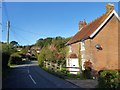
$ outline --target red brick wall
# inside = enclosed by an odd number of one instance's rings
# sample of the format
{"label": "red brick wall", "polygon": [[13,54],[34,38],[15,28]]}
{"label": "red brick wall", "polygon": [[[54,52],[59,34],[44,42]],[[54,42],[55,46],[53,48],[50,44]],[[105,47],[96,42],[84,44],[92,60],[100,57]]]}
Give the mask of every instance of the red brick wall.
{"label": "red brick wall", "polygon": [[[90,40],[91,39],[89,39],[85,41],[86,53],[86,59],[89,59],[87,60],[91,59],[93,64],[93,69],[97,70],[106,69],[118,69],[118,65],[119,65],[119,69],[120,68],[120,64],[118,64],[118,55],[118,50],[120,50],[120,46],[118,49],[118,34],[120,35],[120,33],[118,33],[118,24],[118,22],[120,26],[120,23],[116,17],[114,15],[110,20],[102,29],[94,38]],[[95,47],[96,44],[100,44],[102,46],[102,50],[97,50]]]}
{"label": "red brick wall", "polygon": [[[119,69],[120,69],[120,24],[118,25],[118,65],[119,65]],[[120,22],[119,22],[120,23]]]}
{"label": "red brick wall", "polygon": [[80,43],[79,42],[71,45],[73,53],[76,53],[78,57],[79,51],[79,47]]}
{"label": "red brick wall", "polygon": [[77,55],[78,58],[79,53],[80,43],[78,42],[79,43],[72,44],[71,47],[72,52],[71,53],[69,52],[68,55],[71,55],[69,54],[74,53]]}

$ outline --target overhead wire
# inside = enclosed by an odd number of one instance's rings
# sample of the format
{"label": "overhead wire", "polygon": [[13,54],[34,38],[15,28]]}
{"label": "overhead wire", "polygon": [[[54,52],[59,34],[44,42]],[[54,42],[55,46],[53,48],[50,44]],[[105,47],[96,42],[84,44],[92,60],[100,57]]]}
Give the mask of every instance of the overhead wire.
{"label": "overhead wire", "polygon": [[2,32],[6,31],[5,27],[6,29],[7,26],[2,23],[0,23],[1,26],[0,27]]}
{"label": "overhead wire", "polygon": [[17,33],[16,32],[15,30],[11,29],[11,31],[15,34],[13,35],[18,35],[15,37],[20,37],[20,40],[22,37],[22,41],[23,39],[26,43],[27,40],[27,43],[31,43],[31,42],[21,35]]}
{"label": "overhead wire", "polygon": [[7,2],[3,2],[2,4],[2,8],[4,12],[7,19],[8,21],[10,19],[8,13],[7,7],[5,3]]}
{"label": "overhead wire", "polygon": [[12,30],[11,33],[12,33],[14,38],[16,39],[20,46],[20,43],[22,46],[22,42],[21,41]]}
{"label": "overhead wire", "polygon": [[[37,36],[44,36],[42,37],[47,36],[42,34],[43,35],[41,35],[38,33],[33,32],[28,30],[26,31],[27,30],[14,26],[16,25],[11,25],[12,29],[10,31],[12,31],[12,33],[16,33],[12,35],[17,35],[14,37],[22,37],[23,39],[24,40],[30,43],[30,41],[26,39],[21,35],[18,33],[17,34],[15,30],[19,30],[19,31],[26,32],[34,36],[34,38],[37,34]],[[3,2],[2,5],[3,10],[7,20],[10,20],[10,18],[8,14],[7,5],[6,7],[6,2]],[[3,24],[1,23],[0,23],[1,26]],[[15,29],[14,31],[13,29],[14,27]],[[4,31],[3,29],[2,32]],[[5,27],[7,27],[6,25]],[[19,41],[20,41],[20,40],[19,39]]]}
{"label": "overhead wire", "polygon": [[[6,17],[7,21],[10,20],[8,13],[7,6],[6,7],[6,2],[2,2],[2,8]],[[13,32],[11,29],[11,32],[15,38],[16,39],[18,40],[20,44],[22,44],[20,40],[20,38],[19,40],[16,34],[13,34],[17,32]],[[3,24],[1,23],[0,23],[1,25]],[[7,27],[6,24],[5,27]],[[2,32],[4,31],[3,29]],[[23,38],[23,40],[24,40],[24,39]]]}
{"label": "overhead wire", "polygon": [[[21,38],[24,38],[22,40],[26,41],[30,43],[30,41],[26,40],[23,36],[15,32],[15,30],[11,30],[13,29],[10,30],[13,35],[15,38],[16,39],[18,40],[20,44],[22,44],[20,40],[21,40]],[[2,2],[2,9],[4,13],[4,17],[5,15],[8,22],[10,20],[10,16],[9,18],[7,7],[6,2]],[[0,23],[1,27],[2,25],[2,23]],[[5,27],[7,27],[6,24]],[[4,32],[4,30],[1,31]],[[18,38],[19,36],[20,38]]]}
{"label": "overhead wire", "polygon": [[[2,2],[2,12],[3,10],[2,14],[4,11],[4,15],[1,17],[6,16],[7,21],[10,19],[8,14],[7,5],[6,7],[6,2],[4,2],[4,0]],[[2,23],[0,23],[0,24],[2,27],[3,28],[3,27],[7,28],[7,26],[2,24],[6,21],[4,21],[2,19]],[[6,29],[2,29],[2,31],[3,33]]]}
{"label": "overhead wire", "polygon": [[33,32],[29,30],[26,30],[22,28],[16,27],[15,25],[11,25],[12,28],[16,28],[15,29],[20,31],[29,33],[33,35],[42,36],[47,36],[45,35],[42,34],[42,35],[38,33]]}
{"label": "overhead wire", "polygon": [[15,41],[20,42],[13,32],[12,30],[11,33],[12,35],[15,39]]}

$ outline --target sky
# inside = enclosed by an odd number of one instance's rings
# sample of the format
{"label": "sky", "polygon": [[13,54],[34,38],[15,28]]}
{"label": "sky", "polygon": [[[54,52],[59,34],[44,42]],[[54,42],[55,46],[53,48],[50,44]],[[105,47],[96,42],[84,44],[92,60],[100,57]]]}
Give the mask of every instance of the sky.
{"label": "sky", "polygon": [[[105,7],[108,2],[6,2],[2,3],[2,41],[5,42],[6,42],[7,31],[7,27],[6,23],[9,19],[10,23],[10,41],[16,41],[21,45],[28,45],[35,44],[36,41],[41,38],[54,37],[59,36],[67,38],[68,37],[75,35],[78,31],[78,25],[79,21],[83,21],[85,19],[87,23],[89,23],[100,16],[106,12],[106,7]],[[118,11],[118,3],[116,2],[110,2],[115,5],[115,9],[117,13]]]}

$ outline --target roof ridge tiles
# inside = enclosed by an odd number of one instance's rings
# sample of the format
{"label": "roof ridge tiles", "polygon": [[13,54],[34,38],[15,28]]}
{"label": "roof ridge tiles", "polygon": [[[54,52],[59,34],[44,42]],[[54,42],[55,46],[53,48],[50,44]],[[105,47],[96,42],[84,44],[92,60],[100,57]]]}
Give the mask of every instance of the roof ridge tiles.
{"label": "roof ridge tiles", "polygon": [[107,17],[111,14],[113,10],[110,11],[105,13],[95,19],[91,22],[86,25],[82,28],[81,29],[81,30],[76,33],[73,37],[73,38],[70,39],[67,43],[67,45],[69,45],[76,42],[80,41],[80,40],[85,38],[89,38],[89,34],[90,35],[102,24]]}

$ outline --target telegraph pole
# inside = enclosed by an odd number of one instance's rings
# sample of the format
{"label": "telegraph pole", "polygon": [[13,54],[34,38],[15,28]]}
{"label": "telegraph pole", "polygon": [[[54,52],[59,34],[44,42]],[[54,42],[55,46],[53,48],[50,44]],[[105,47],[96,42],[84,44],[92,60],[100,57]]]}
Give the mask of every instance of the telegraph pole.
{"label": "telegraph pole", "polygon": [[9,35],[10,25],[10,21],[7,21],[7,45],[9,45]]}

